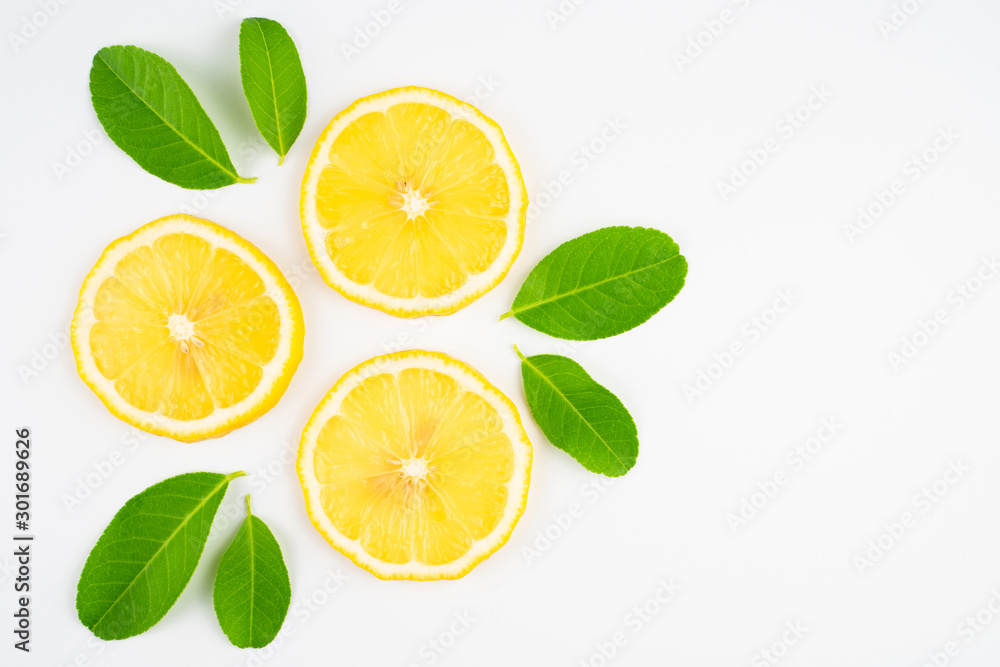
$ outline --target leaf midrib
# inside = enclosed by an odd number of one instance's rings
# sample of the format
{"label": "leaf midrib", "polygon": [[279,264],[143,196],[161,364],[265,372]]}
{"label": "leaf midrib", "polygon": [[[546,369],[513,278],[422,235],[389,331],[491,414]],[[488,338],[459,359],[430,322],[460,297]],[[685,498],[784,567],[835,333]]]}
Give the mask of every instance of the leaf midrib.
{"label": "leaf midrib", "polygon": [[522,307],[512,308],[508,314],[516,316],[519,314],[541,306],[597,287],[601,285],[634,275],[669,262],[670,262],[682,256],[678,253],[666,259],[650,264],[646,265],[641,268],[633,270],[606,278],[599,281],[575,288],[572,290],[551,296]]}
{"label": "leaf midrib", "polygon": [[153,113],[158,117],[165,126],[174,131],[176,135],[202,155],[207,160],[216,166],[224,173],[230,176],[237,182],[242,178],[235,171],[231,171],[207,153],[199,146],[193,142],[185,135],[181,131],[175,127],[163,116],[134,88],[112,67],[111,63],[98,53],[101,60],[122,84]]}
{"label": "leaf midrib", "polygon": [[269,80],[272,92],[271,98],[274,106],[275,116],[275,124],[280,155],[283,158],[286,152],[282,139],[281,125],[279,113],[273,68],[267,39],[260,22],[256,21],[254,22],[260,32],[264,45],[264,51],[267,58],[269,74]]}
{"label": "leaf midrib", "polygon": [[250,593],[249,630],[249,640],[250,646],[253,646],[254,629],[253,626],[254,600],[255,579],[254,541],[253,538],[252,523],[253,515],[248,513],[247,521],[250,568]]}
{"label": "leaf midrib", "polygon": [[606,441],[567,397],[552,381],[533,364],[530,362],[529,358],[523,358],[523,362],[529,366],[532,370],[550,386],[557,395],[561,397],[564,401],[577,415],[580,419],[594,434],[603,445],[607,448],[609,452],[621,465],[623,469],[628,470],[628,466],[620,458]]}
{"label": "leaf midrib", "polygon": [[200,511],[204,506],[220,489],[225,487],[232,480],[232,476],[226,476],[220,483],[197,504],[193,510],[182,519],[178,526],[163,542],[154,554],[149,558],[144,566],[128,584],[96,622],[92,626],[96,628],[120,601],[159,556],[167,546],[188,523],[194,515]]}

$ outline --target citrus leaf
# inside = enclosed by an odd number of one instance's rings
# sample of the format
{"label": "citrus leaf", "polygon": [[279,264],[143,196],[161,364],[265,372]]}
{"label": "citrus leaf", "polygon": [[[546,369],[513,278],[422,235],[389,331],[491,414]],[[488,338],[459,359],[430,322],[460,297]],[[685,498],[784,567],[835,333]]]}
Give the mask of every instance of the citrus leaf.
{"label": "citrus leaf", "polygon": [[278,155],[280,164],[302,129],[306,117],[307,94],[305,77],[298,52],[292,39],[280,23],[266,18],[246,18],[241,23],[239,42],[241,76],[244,93],[259,132]]}
{"label": "citrus leaf", "polygon": [[636,462],[639,445],[636,426],[629,412],[613,393],[598,383],[576,362],[566,357],[548,354],[525,357],[515,348],[522,361],[522,379],[527,402],[533,418],[551,443],[571,455],[589,471],[612,477],[624,475]]}
{"label": "citrus leaf", "polygon": [[616,226],[594,231],[562,244],[539,262],[529,274],[516,296],[511,309],[501,319],[512,315],[529,327],[555,337],[574,340],[591,340],[609,337],[625,332],[645,322],[672,300],[683,287],[687,271],[687,261],[679,252],[679,247],[668,235],[656,229]]}
{"label": "citrus leaf", "polygon": [[291,591],[288,572],[278,543],[265,523],[251,513],[249,494],[246,498],[248,515],[221,560],[216,575],[213,592],[214,607],[220,625],[232,644],[240,648],[262,648],[270,643],[280,630],[290,605]]}
{"label": "citrus leaf", "polygon": [[90,75],[90,87],[93,105],[99,120],[113,142],[145,170],[161,179],[188,189],[213,189],[236,183],[254,182],[238,175],[219,133],[191,89],[171,64],[159,56],[134,46],[111,46],[103,48],[95,55]]}
{"label": "citrus leaf", "polygon": [[244,474],[240,471],[227,476],[215,473],[198,472],[175,476],[152,486],[130,499],[118,512],[107,527],[90,553],[79,580],[76,603],[80,621],[98,637],[105,640],[122,639],[143,633],[161,620],[173,605],[189,581],[200,558],[214,518],[231,480]]}

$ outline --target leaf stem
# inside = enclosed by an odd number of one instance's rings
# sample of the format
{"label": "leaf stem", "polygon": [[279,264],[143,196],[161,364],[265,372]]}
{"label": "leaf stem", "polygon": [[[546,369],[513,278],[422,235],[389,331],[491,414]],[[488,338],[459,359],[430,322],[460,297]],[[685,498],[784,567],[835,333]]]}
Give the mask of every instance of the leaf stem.
{"label": "leaf stem", "polygon": [[497,322],[502,321],[507,318],[513,315],[514,313],[513,309],[512,309],[501,316]]}
{"label": "leaf stem", "polygon": [[257,177],[246,178],[237,176],[236,181],[238,183],[246,184],[250,184],[254,183],[257,179]]}
{"label": "leaf stem", "polygon": [[232,480],[242,476],[246,476],[245,471],[237,471],[232,473],[225,478],[225,482],[233,481]]}
{"label": "leaf stem", "polygon": [[527,361],[526,357],[520,352],[516,344],[512,346],[514,350],[522,361]]}
{"label": "leaf stem", "polygon": [[251,503],[251,494],[247,493],[245,497],[245,502],[246,504],[248,517],[252,516]]}

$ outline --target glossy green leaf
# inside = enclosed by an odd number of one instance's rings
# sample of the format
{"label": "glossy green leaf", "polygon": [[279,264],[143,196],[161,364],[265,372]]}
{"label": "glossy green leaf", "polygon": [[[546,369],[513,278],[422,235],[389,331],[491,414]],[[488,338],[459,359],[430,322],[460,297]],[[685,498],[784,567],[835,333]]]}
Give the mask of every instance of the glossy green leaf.
{"label": "glossy green leaf", "polygon": [[513,316],[530,327],[554,337],[575,340],[594,340],[623,333],[647,321],[675,297],[684,285],[688,261],[680,254],[678,245],[666,234],[656,229],[616,226],[597,230],[562,244],[540,261],[530,273],[517,294],[511,310],[502,317]]}
{"label": "glossy green leaf", "polygon": [[173,605],[189,581],[201,556],[214,518],[231,480],[245,473],[239,472],[228,475],[200,472],[179,475],[156,484],[130,499],[118,512],[107,527],[90,553],[79,580],[76,602],[79,618],[97,637],[107,640],[127,638],[144,632],[160,621]]}
{"label": "glossy green leaf", "polygon": [[636,462],[639,445],[636,426],[629,412],[615,395],[597,382],[576,362],[563,356],[546,354],[525,357],[518,351],[522,361],[522,378],[526,399],[533,418],[551,443],[570,454],[588,470],[613,477],[624,475]]}
{"label": "glossy green leaf", "polygon": [[242,84],[255,124],[265,140],[279,156],[280,163],[298,136],[304,124],[307,110],[307,94],[305,77],[299,55],[294,42],[280,23],[264,18],[247,18],[242,21],[239,40],[240,61]]}
{"label": "glossy green leaf", "polygon": [[114,143],[148,172],[168,182],[190,189],[213,189],[236,183],[249,183],[255,180],[242,178],[237,173],[219,133],[191,89],[171,64],[159,56],[134,46],[109,46],[98,51],[94,58],[90,76],[90,87],[93,105],[101,124]]}
{"label": "glossy green leaf", "polygon": [[248,515],[231,544],[221,559],[214,584],[213,597],[216,614],[221,627],[233,645],[242,648],[261,648],[269,644],[280,631],[290,605],[291,593],[289,578],[279,545],[267,525],[251,513],[249,494],[246,501]]}

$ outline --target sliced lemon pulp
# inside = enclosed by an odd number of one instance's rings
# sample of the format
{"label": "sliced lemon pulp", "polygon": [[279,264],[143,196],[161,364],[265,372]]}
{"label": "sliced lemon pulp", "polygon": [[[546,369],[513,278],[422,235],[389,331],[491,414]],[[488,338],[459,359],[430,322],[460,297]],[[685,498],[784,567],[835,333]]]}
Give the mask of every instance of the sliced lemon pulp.
{"label": "sliced lemon pulp", "polygon": [[505,543],[524,508],[530,475],[531,449],[513,403],[469,366],[443,354],[416,350],[377,357],[363,363],[341,378],[317,407],[303,433],[297,465],[310,519],[330,544],[381,579],[449,579],[461,577]]}
{"label": "sliced lemon pulp", "polygon": [[311,257],[327,283],[351,299],[399,316],[451,313],[494,287],[506,274],[519,251],[523,237],[527,199],[518,165],[499,126],[472,106],[437,91],[408,86],[363,98],[335,117],[318,140],[303,179],[301,206],[302,225]]}
{"label": "sliced lemon pulp", "polygon": [[157,220],[110,245],[85,280],[72,326],[72,343],[81,376],[115,415],[144,430],[188,441],[221,435],[256,418],[277,402],[301,358],[303,333],[301,310],[293,291],[273,263],[246,240],[213,223],[182,214]]}

